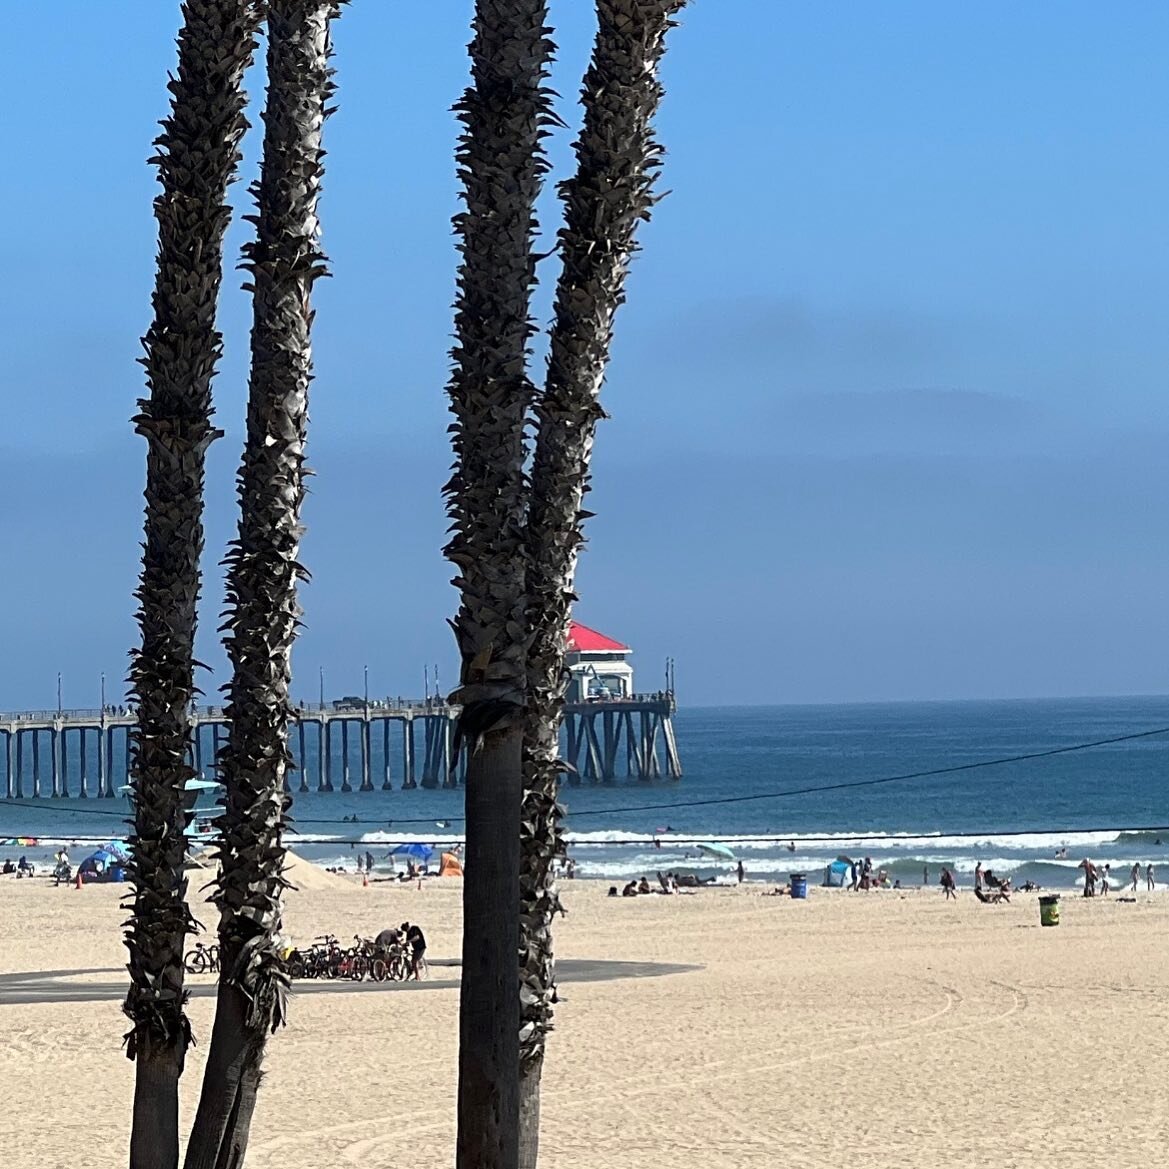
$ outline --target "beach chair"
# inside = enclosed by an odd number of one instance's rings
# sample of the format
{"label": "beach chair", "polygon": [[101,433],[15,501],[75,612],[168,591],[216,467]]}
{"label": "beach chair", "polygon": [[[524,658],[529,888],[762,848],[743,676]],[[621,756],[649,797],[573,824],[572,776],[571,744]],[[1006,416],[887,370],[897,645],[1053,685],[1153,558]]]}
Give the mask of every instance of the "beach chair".
{"label": "beach chair", "polygon": [[980,903],[987,904],[997,904],[1003,902],[1004,900],[1009,902],[1009,896],[1004,893],[1001,888],[988,893],[981,888],[975,887],[974,892],[976,897]]}

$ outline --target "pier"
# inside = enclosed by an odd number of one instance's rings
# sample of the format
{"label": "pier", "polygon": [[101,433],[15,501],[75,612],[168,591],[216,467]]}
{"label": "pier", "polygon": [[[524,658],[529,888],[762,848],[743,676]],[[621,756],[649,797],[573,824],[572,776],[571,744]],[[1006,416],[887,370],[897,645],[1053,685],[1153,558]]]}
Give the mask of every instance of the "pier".
{"label": "pier", "polygon": [[[296,764],[286,786],[291,793],[457,788],[465,777],[465,757],[454,758],[454,729],[460,708],[435,700],[388,699],[298,706],[288,740]],[[116,706],[100,709],[0,713],[0,765],[3,769],[2,797],[11,800],[50,798],[113,798],[129,781],[129,742],[136,715],[128,707]],[[650,694],[593,698],[566,704],[562,728],[563,756],[572,769],[567,776],[570,783],[611,783],[623,778],[644,781],[681,778],[682,770],[673,728],[674,696],[670,690]],[[229,729],[222,706],[201,706],[192,711],[189,761],[197,776],[217,777],[216,761]]]}

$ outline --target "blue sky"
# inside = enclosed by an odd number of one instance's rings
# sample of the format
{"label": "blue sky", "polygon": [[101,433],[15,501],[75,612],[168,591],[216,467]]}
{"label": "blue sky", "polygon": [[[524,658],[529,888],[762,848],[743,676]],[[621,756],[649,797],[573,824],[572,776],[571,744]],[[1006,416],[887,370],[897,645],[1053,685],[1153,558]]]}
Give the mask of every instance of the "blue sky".
{"label": "blue sky", "polygon": [[[720,703],[1164,692],[1169,623],[1164,512],[1169,493],[1169,76],[1164,67],[1169,8],[1160,3],[780,3],[775,0],[699,0],[672,37],[660,134],[668,149],[664,200],[646,231],[617,329],[578,616],[635,646],[642,684],[657,685],[664,656],[675,656],[683,702]],[[95,704],[100,670],[119,678],[132,642],[144,451],[127,422],[141,389],[137,341],[147,326],[154,251],[153,175],[145,163],[172,61],[177,2],[63,0],[8,13],[3,64],[10,92],[0,209],[7,232],[0,491],[5,570],[0,576],[0,709],[52,705],[60,669],[66,704]],[[374,693],[420,693],[424,662],[455,678],[440,491],[448,461],[444,393],[455,259],[448,220],[455,207],[452,104],[465,82],[470,3],[354,0],[336,29],[340,113],[329,123],[324,227],[335,278],[319,286],[307,561],[306,630],[296,651],[297,693],[314,695],[321,666],[331,693],[356,692],[366,663]],[[232,479],[241,441],[249,307],[232,271],[221,311],[227,351],[215,388],[222,439],[209,460],[209,533],[202,657],[223,681],[214,620],[222,597],[218,561],[233,526]],[[585,0],[552,3],[560,50],[555,81],[569,123],[592,32]],[[566,173],[571,135],[552,143],[557,174]],[[552,189],[541,212],[548,232],[558,222]],[[542,263],[544,317],[556,260]],[[237,224],[228,247],[233,261],[246,237]],[[247,140],[249,176],[259,142]]]}

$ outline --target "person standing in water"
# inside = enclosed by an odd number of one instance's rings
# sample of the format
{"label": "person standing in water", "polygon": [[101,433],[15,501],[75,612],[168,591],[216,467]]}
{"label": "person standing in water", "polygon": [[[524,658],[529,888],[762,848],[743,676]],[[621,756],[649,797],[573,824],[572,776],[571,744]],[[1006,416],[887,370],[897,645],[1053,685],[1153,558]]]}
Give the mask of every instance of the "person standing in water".
{"label": "person standing in water", "polygon": [[737,865],[737,874],[738,884],[743,884],[745,877],[745,869],[742,860],[740,859]]}

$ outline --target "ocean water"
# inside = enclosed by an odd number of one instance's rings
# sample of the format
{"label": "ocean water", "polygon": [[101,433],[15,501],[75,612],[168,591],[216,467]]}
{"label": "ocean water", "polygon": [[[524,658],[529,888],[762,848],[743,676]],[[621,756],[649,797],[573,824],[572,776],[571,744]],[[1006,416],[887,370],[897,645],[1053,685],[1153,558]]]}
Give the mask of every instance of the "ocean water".
{"label": "ocean water", "polygon": [[[808,792],[799,790],[949,767],[1169,727],[1169,697],[681,709],[675,722],[685,775],[682,780],[563,786],[563,800],[578,876],[614,879],[674,869],[727,878],[735,863],[699,854],[700,841],[724,840],[744,864],[749,880],[773,882],[802,871],[816,884],[833,857],[868,857],[906,884],[921,884],[925,867],[933,884],[943,863],[967,881],[976,864],[1048,887],[1072,887],[1083,856],[1111,863],[1119,881],[1134,861],[1162,866],[1169,882],[1169,734],[1053,757],[853,789]],[[295,795],[291,845],[318,863],[354,866],[357,854],[372,851],[379,870],[390,870],[389,850],[398,843],[421,842],[441,848],[461,841],[461,799],[458,791],[399,790]],[[21,806],[0,799],[0,837],[37,836],[37,847],[0,847],[0,854],[47,858],[58,842],[121,836],[126,809],[123,800],[25,800]],[[374,783],[381,783],[375,735]]]}

